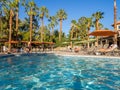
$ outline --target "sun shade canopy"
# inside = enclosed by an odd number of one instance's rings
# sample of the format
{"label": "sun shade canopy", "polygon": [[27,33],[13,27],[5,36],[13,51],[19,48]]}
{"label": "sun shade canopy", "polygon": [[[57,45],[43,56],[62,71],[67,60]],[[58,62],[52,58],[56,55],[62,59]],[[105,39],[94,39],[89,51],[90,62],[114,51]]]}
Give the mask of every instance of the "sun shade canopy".
{"label": "sun shade canopy", "polygon": [[111,30],[97,30],[92,32],[88,35],[97,36],[112,36],[118,33]]}

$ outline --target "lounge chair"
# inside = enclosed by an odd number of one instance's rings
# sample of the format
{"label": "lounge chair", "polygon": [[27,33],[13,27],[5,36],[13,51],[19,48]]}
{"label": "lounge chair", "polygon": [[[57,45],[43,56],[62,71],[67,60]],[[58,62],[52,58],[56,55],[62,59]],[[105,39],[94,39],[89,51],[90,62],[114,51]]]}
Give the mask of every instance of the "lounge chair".
{"label": "lounge chair", "polygon": [[75,47],[74,50],[74,52],[78,53],[80,50],[80,48],[79,47]]}
{"label": "lounge chair", "polygon": [[117,48],[117,44],[114,44],[110,45],[110,47],[106,49],[102,48],[104,49],[101,49],[97,50],[97,53],[100,53],[104,55],[109,55],[114,54],[114,50]]}
{"label": "lounge chair", "polygon": [[95,54],[97,47],[95,46],[90,47],[87,51],[87,54],[90,55],[95,55]]}

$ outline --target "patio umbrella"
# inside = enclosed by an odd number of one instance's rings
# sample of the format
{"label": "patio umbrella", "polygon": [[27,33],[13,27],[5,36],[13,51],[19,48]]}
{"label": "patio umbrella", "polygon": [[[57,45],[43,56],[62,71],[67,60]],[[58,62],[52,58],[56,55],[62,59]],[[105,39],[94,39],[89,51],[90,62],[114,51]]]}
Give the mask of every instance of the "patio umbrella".
{"label": "patio umbrella", "polygon": [[118,33],[111,30],[97,30],[92,32],[88,35],[97,36],[112,36]]}

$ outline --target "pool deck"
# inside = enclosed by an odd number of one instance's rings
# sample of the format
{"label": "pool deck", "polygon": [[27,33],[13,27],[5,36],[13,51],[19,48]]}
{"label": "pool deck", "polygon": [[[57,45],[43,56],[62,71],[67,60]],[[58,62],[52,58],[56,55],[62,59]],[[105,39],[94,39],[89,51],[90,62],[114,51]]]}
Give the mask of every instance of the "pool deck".
{"label": "pool deck", "polygon": [[89,55],[84,53],[80,54],[82,53],[69,52],[64,52],[58,51],[56,52],[52,52],[56,55],[66,56],[70,56],[83,57],[89,57],[102,58],[116,58],[120,59],[120,56],[111,56],[99,55]]}
{"label": "pool deck", "polygon": [[[98,55],[89,55],[83,52],[78,53],[72,52],[58,51],[50,51],[48,52],[36,52],[38,53],[34,52],[32,53],[36,54],[34,53],[39,54],[44,54],[42,53],[53,54],[63,56],[71,56],[84,57],[90,57],[103,58],[120,58],[120,56],[112,56]],[[13,53],[9,54],[0,54],[0,57],[6,57],[15,56],[23,54],[33,54],[31,53]]]}

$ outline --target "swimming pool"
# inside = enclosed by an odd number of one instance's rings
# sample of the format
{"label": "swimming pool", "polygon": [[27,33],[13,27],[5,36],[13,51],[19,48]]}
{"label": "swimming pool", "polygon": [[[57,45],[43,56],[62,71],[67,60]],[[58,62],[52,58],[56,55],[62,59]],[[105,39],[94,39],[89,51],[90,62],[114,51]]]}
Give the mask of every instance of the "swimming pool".
{"label": "swimming pool", "polygon": [[0,90],[120,90],[120,59],[104,58],[81,57],[71,56],[60,56],[52,54],[29,54],[27,55],[15,56],[4,58],[0,58]]}

